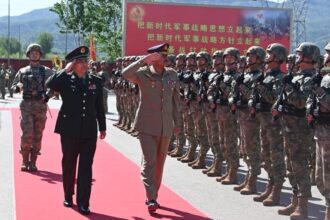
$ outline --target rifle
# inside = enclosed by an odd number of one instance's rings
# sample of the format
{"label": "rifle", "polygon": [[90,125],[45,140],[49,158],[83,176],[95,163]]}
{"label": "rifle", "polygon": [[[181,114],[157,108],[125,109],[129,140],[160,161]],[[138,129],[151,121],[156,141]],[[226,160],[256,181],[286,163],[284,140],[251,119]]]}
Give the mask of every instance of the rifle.
{"label": "rifle", "polygon": [[243,84],[244,80],[244,73],[245,72],[241,73],[235,81],[236,81],[236,85],[235,83],[233,90],[235,94],[233,98],[233,103],[231,105],[231,110],[232,114],[235,114],[237,109],[237,104],[240,99],[240,94],[239,89],[238,89],[241,84]]}
{"label": "rifle", "polygon": [[[306,109],[306,115],[307,123],[309,128],[313,128],[316,122],[316,117],[318,117],[319,116],[317,102],[316,96],[315,92],[311,91],[310,96],[312,100],[312,104]],[[319,87],[321,83],[323,77],[321,73],[317,73],[316,75],[312,77],[313,87]]]}
{"label": "rifle", "polygon": [[293,64],[287,74],[289,74],[283,77],[283,86],[279,95],[278,101],[276,103],[273,107],[272,110],[272,123],[273,123],[278,120],[279,116],[279,113],[282,112],[283,108],[283,106],[285,94],[286,87],[287,83],[284,79],[285,77],[292,78],[293,78],[293,70],[295,66],[295,64]]}
{"label": "rifle", "polygon": [[255,116],[258,108],[259,110],[260,108],[260,95],[257,88],[258,85],[262,85],[265,77],[263,72],[256,78],[256,82],[253,89],[252,94],[252,98],[250,106],[250,116],[251,118],[255,118]]}

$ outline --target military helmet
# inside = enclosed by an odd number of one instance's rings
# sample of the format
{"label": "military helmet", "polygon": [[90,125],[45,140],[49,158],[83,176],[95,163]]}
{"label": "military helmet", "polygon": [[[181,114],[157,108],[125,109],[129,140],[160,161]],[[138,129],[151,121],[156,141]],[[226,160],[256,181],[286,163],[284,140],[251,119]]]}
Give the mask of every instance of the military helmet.
{"label": "military helmet", "polygon": [[211,63],[211,58],[210,54],[204,51],[202,51],[198,53],[196,57],[197,59],[200,58],[204,58],[205,59],[207,63]]}
{"label": "military helmet", "polygon": [[226,48],[223,54],[223,58],[225,58],[226,55],[230,55],[235,57],[237,60],[238,62],[240,59],[240,53],[238,49],[233,47],[228,47],[230,48]]}
{"label": "military helmet", "polygon": [[258,46],[253,46],[249,47],[249,48],[246,53],[247,55],[252,54],[254,54],[259,57],[259,59],[263,62],[264,62],[266,54],[265,50],[262,47]]}
{"label": "military helmet", "polygon": [[181,53],[176,56],[176,60],[181,59],[185,60],[186,59],[186,55],[183,53]]}
{"label": "military helmet", "polygon": [[272,43],[267,46],[266,51],[275,55],[276,57],[277,58],[283,62],[285,62],[287,58],[288,53],[287,50],[284,45],[277,43]]}
{"label": "military helmet", "polygon": [[130,56],[129,59],[129,61],[133,61],[133,63],[136,59],[137,61],[136,56]]}
{"label": "military helmet", "polygon": [[43,53],[42,49],[40,45],[36,43],[33,43],[29,45],[28,46],[26,50],[26,56],[28,57],[30,52],[33,51],[38,51],[42,56],[43,54]]}
{"label": "military helmet", "polygon": [[320,50],[315,44],[308,42],[303,42],[305,43],[301,43],[296,50],[296,52],[301,52],[303,57],[305,57],[309,59],[314,63],[317,63],[319,60],[320,54]]}
{"label": "military helmet", "polygon": [[167,57],[167,61],[168,59],[171,63],[175,63],[176,59],[176,56],[174,54],[169,54]]}
{"label": "military helmet", "polygon": [[122,57],[117,57],[115,61],[117,62],[121,62],[122,61]]}
{"label": "military helmet", "polygon": [[295,62],[296,56],[295,54],[289,54],[287,57],[287,63],[291,62]]}
{"label": "military helmet", "polygon": [[106,61],[105,60],[101,60],[103,61],[100,61],[100,65],[106,65]]}
{"label": "military helmet", "polygon": [[196,52],[190,52],[186,55],[186,59],[190,58],[195,60],[197,55]]}
{"label": "military helmet", "polygon": [[213,59],[217,57],[222,58],[223,58],[224,51],[222,50],[218,50],[214,52],[212,56]]}
{"label": "military helmet", "polygon": [[330,51],[330,41],[325,47],[324,49],[327,51]]}
{"label": "military helmet", "polygon": [[242,55],[241,57],[240,55],[239,61],[242,63],[246,63],[247,61],[247,60],[246,56]]}

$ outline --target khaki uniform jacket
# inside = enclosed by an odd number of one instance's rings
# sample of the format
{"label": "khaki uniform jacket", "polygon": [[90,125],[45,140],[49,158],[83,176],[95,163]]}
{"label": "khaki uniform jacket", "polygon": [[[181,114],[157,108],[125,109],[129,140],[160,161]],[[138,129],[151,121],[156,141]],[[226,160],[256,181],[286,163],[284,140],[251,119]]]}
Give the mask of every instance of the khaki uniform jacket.
{"label": "khaki uniform jacket", "polygon": [[179,127],[179,82],[176,71],[174,69],[165,67],[165,69],[162,75],[157,74],[150,66],[140,67],[143,65],[141,61],[136,61],[123,70],[123,78],[124,78],[134,83],[138,84],[140,91],[140,103],[136,114],[134,126],[135,130],[139,132],[155,136],[172,136],[174,126]]}

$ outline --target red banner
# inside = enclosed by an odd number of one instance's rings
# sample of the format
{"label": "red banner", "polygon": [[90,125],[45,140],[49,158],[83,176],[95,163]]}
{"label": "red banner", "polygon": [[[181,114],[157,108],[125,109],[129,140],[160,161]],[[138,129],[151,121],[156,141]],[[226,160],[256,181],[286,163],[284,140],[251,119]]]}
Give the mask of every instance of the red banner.
{"label": "red banner", "polygon": [[92,31],[90,34],[90,58],[92,61],[96,61],[96,53],[95,46],[94,35]]}
{"label": "red banner", "polygon": [[290,49],[291,10],[281,9],[260,8],[203,6],[175,4],[170,4],[138,2],[126,2],[125,6],[124,29],[125,36],[124,43],[124,55],[140,55],[146,53],[147,48],[165,42],[170,43],[170,52],[175,54],[182,53],[205,51],[212,53],[216,50],[232,47],[239,48],[242,54],[251,46],[256,45],[264,47],[271,43],[280,43]]}

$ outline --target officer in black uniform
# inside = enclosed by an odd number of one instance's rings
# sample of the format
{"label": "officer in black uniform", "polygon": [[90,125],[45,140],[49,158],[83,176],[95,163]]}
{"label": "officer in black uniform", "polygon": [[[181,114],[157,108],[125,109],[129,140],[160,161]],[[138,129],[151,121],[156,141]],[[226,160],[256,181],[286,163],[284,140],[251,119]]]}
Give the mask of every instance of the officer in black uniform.
{"label": "officer in black uniform", "polygon": [[91,192],[92,170],[93,160],[96,148],[97,136],[97,131],[100,130],[100,139],[104,139],[106,135],[106,129],[105,114],[103,104],[103,95],[102,80],[88,72],[88,63],[89,51],[88,47],[82,46],[70,52],[65,58],[67,62],[65,69],[53,75],[47,80],[46,85],[50,88],[60,93],[63,101],[56,123],[55,132],[60,134],[63,155],[62,160],[62,169],[64,193],[65,198],[64,207],[72,207],[72,197],[74,193],[74,187],[76,172],[77,159],[79,155],[76,203],[80,213],[86,215],[90,214],[89,205],[89,201]]}

